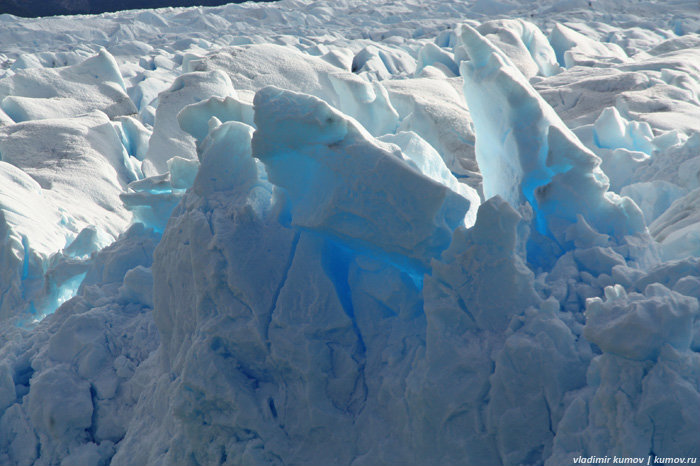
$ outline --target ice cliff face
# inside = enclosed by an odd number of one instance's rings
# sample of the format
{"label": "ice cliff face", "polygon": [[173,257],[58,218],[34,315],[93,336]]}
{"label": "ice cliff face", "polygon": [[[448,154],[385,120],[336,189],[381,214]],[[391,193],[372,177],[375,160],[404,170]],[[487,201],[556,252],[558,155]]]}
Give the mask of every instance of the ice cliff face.
{"label": "ice cliff face", "polygon": [[[225,38],[193,34],[158,51],[135,37],[163,40],[155,33],[128,28],[89,57],[40,53],[19,55],[0,78],[0,245],[0,464],[492,464],[563,465],[580,456],[691,458],[700,456],[700,344],[698,235],[698,132],[681,115],[699,115],[693,66],[698,35],[657,30],[639,21],[638,30],[616,29],[615,43],[598,40],[615,25],[559,24],[549,27],[511,18],[470,22],[435,34],[408,28],[390,4],[363,14],[368,24],[383,24],[385,36],[299,37],[314,20],[322,32],[344,6],[305,4],[306,26],[273,40],[253,34]],[[138,14],[136,22],[159,30],[173,23],[197,31],[218,30],[227,9]],[[275,7],[234,11],[271,22],[293,20],[293,2]],[[518,5],[475,3],[465,16],[518,10]],[[404,7],[433,19],[427,26],[440,30],[442,6]],[[666,96],[668,105],[651,107],[651,96]],[[54,69],[41,63],[61,58],[70,62]],[[564,4],[543,4],[550,17]],[[664,118],[682,122],[671,131]]]}

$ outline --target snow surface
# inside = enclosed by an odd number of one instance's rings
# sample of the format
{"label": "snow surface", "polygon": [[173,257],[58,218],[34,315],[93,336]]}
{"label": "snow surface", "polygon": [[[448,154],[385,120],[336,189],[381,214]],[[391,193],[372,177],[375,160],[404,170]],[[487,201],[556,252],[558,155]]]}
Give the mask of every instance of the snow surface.
{"label": "snow surface", "polygon": [[567,465],[579,457],[700,458],[700,8],[696,1],[568,0],[502,1],[285,0],[207,8],[170,8],[88,16],[22,19],[0,14],[0,465],[386,464]]}

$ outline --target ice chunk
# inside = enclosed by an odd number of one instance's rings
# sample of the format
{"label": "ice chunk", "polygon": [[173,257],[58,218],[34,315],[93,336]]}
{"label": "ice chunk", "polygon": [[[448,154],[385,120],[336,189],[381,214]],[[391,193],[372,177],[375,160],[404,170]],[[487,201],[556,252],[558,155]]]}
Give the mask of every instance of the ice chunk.
{"label": "ice chunk", "polygon": [[70,257],[85,257],[98,250],[101,244],[105,244],[104,240],[99,238],[99,234],[97,230],[94,226],[88,226],[81,230],[80,232],[75,238],[63,251],[64,254]]}
{"label": "ice chunk", "polygon": [[[455,233],[450,246],[443,254],[440,261],[433,264],[433,274],[436,280],[449,285],[460,298],[458,304],[477,328],[499,331],[505,328],[512,316],[524,311],[528,306],[540,304],[540,300],[533,288],[533,275],[524,262],[522,256],[523,238],[519,237],[519,227],[522,217],[500,197],[493,197],[479,207],[475,227],[470,230],[459,229]],[[480,257],[489,257],[489,261],[482,261]]]}
{"label": "ice chunk", "polygon": [[688,350],[691,340],[692,323],[698,312],[698,303],[696,299],[686,297],[670,290],[660,284],[651,284],[644,291],[644,295],[633,293],[628,296],[622,287],[617,285],[613,288],[606,288],[606,301],[594,298],[586,302],[586,325],[584,329],[584,336],[604,351],[634,360],[655,359],[665,344],[669,344],[679,350]]}
{"label": "ice chunk", "polygon": [[128,303],[141,303],[149,307],[153,307],[153,281],[151,269],[140,265],[130,270],[124,275],[123,285],[119,288],[119,295],[122,300]]}
{"label": "ice chunk", "polygon": [[418,62],[419,64],[416,72],[420,72],[424,67],[431,66],[437,63],[444,65],[450,72],[452,76],[459,76],[459,69],[457,63],[455,63],[454,57],[448,52],[442,49],[433,43],[428,43],[422,47],[418,54]]}
{"label": "ice chunk", "polygon": [[253,139],[253,155],[264,162],[271,182],[285,189],[290,199],[292,224],[338,236],[346,241],[380,249],[390,254],[404,255],[425,265],[449,244],[452,229],[462,223],[468,210],[476,208],[468,200],[410,168],[385,146],[375,140],[358,124],[315,97],[269,87],[257,92],[255,100],[257,130]]}
{"label": "ice chunk", "polygon": [[178,113],[186,106],[216,96],[220,97],[235,96],[235,91],[228,76],[220,70],[209,72],[196,72],[184,74],[176,79],[169,89],[159,94],[158,103],[153,133],[150,139],[148,151],[143,167],[144,174],[148,176],[165,173],[167,169],[167,161],[171,158],[177,156],[190,159],[196,159],[196,151],[194,139],[180,128],[177,118]]}
{"label": "ice chunk", "polygon": [[[184,195],[184,190],[174,190],[171,181],[170,173],[163,175],[157,175],[128,185],[126,191],[119,195],[126,209],[133,213],[135,223],[140,223],[159,232],[163,231],[172,211]],[[159,186],[154,190],[153,185]]]}
{"label": "ice chunk", "polygon": [[345,71],[351,71],[353,56],[352,50],[345,48],[340,49],[334,49],[329,51],[320,58],[335,66]]}
{"label": "ice chunk", "polygon": [[653,148],[652,142],[653,136],[650,125],[645,122],[630,122],[624,119],[615,107],[608,107],[602,111],[594,125],[595,141],[599,147],[613,149],[622,148],[631,151],[636,151],[651,155]]}
{"label": "ice chunk", "polygon": [[630,60],[624,51],[619,45],[611,43],[602,43],[588,37],[558,22],[551,31],[549,40],[556,53],[557,59],[560,65],[570,68],[579,64],[590,65],[599,62],[621,63]]}
{"label": "ice chunk", "polygon": [[177,116],[180,127],[198,141],[203,141],[209,132],[209,127],[208,123],[211,117],[216,117],[220,122],[233,121],[238,121],[252,126],[254,123],[254,114],[252,106],[240,100],[228,96],[223,98],[217,97],[212,97],[204,101],[186,106]]}
{"label": "ice chunk", "polygon": [[28,408],[30,419],[37,430],[40,438],[68,439],[78,431],[82,431],[90,427],[92,423],[93,408],[89,384],[85,381],[78,378],[68,365],[58,365],[42,373],[32,380],[32,387],[28,400]]}
{"label": "ice chunk", "polygon": [[251,154],[251,144],[254,128],[243,123],[233,121],[224,123],[211,131],[201,144],[202,164],[195,181],[194,190],[202,195],[206,195],[218,191],[238,191],[247,192],[258,179],[258,170],[255,162]]}
{"label": "ice chunk", "polygon": [[529,78],[536,75],[549,76],[559,73],[561,69],[558,63],[553,49],[546,37],[536,25],[527,21],[516,19],[502,19],[484,22],[476,29],[503,51],[523,74]]}
{"label": "ice chunk", "polygon": [[201,163],[197,160],[186,159],[181,157],[174,157],[168,160],[167,164],[170,175],[170,180],[172,188],[177,189],[187,189],[193,184]]}
{"label": "ice chunk", "polygon": [[387,79],[396,74],[411,74],[416,71],[416,63],[414,59],[404,51],[394,49],[390,49],[377,45],[371,45],[365,47],[355,55],[352,61],[351,70],[354,73],[362,73],[367,75],[376,80],[382,80]]}
{"label": "ice chunk", "polygon": [[484,179],[483,184],[485,198],[499,195],[516,207],[527,201],[534,208],[538,232],[552,236],[561,245],[566,246],[565,232],[568,225],[577,221],[577,215],[581,214],[589,224],[601,233],[612,234],[618,238],[644,231],[645,227],[641,213],[632,201],[607,192],[608,180],[599,168],[600,159],[585,147],[505,56],[492,44],[471,27],[462,26],[461,38],[472,60],[462,63],[461,70],[465,80],[464,92],[476,129],[476,156]]}
{"label": "ice chunk", "polygon": [[685,194],[684,190],[674,184],[661,180],[653,180],[655,181],[635,183],[626,186],[620,191],[620,195],[629,197],[638,205],[644,214],[647,224],[651,224],[663,213],[668,209],[673,202],[681,197]]}
{"label": "ice chunk", "polygon": [[[401,149],[401,155],[406,162],[428,177],[448,187],[453,191],[468,199],[472,205],[480,205],[480,199],[476,190],[464,184],[460,183],[448,169],[440,156],[431,145],[414,132],[400,132],[396,134],[385,135],[377,139],[381,141],[397,144]],[[470,227],[474,224],[476,211],[471,208],[464,220],[465,226]]]}
{"label": "ice chunk", "polygon": [[623,148],[618,148],[613,150],[601,149],[597,152],[602,160],[600,167],[604,172],[608,178],[610,183],[610,190],[619,194],[628,185],[634,181],[637,170],[641,167],[648,164],[650,157],[648,154],[638,151],[633,151]]}
{"label": "ice chunk", "polygon": [[398,114],[392,106],[386,89],[379,84],[370,84],[363,80],[352,75],[330,74],[328,78],[337,95],[338,108],[342,109],[347,114],[352,116],[368,128],[370,133],[376,136],[394,132],[398,125]]}
{"label": "ice chunk", "polygon": [[401,120],[400,131],[412,131],[418,134],[436,149],[452,172],[472,187],[480,189],[481,178],[474,154],[474,133],[470,115],[464,104],[464,98],[458,84],[442,79],[419,78],[415,79],[393,80],[385,83],[392,101],[399,113]]}

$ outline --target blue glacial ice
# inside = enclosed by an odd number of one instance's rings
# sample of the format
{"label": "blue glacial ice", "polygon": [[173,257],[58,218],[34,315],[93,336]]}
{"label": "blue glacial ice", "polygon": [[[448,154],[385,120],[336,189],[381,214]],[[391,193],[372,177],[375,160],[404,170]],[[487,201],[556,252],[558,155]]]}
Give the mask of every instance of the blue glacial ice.
{"label": "blue glacial ice", "polygon": [[567,465],[579,457],[700,458],[700,196],[698,43],[699,17],[682,3],[625,2],[625,14],[612,2],[415,2],[281,2],[119,13],[97,17],[42,19],[43,31],[28,21],[0,15],[0,64],[0,465],[352,464]]}

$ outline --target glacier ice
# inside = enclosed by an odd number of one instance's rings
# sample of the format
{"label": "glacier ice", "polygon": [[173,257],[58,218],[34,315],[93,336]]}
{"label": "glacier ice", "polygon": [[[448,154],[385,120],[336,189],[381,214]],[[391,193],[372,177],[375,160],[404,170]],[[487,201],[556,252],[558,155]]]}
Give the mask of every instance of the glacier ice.
{"label": "glacier ice", "polygon": [[468,199],[408,167],[399,156],[373,139],[363,128],[318,99],[267,86],[256,94],[255,105],[256,132],[252,141],[254,156],[265,164],[270,181],[284,189],[288,195],[291,224],[313,230],[337,235],[351,242],[380,248],[384,253],[401,255],[425,265],[448,245],[451,231],[467,219],[473,221],[474,215],[467,212],[478,207],[479,198],[472,188],[464,187],[462,191],[470,195]]}
{"label": "glacier ice", "polygon": [[550,34],[550,43],[556,54],[556,58],[560,65],[570,68],[574,66],[597,61],[603,63],[610,62],[614,63],[624,62],[629,59],[624,50],[618,45],[614,43],[597,41],[563,24],[556,24],[553,28]]}
{"label": "glacier ice", "polygon": [[0,106],[9,117],[16,122],[48,118],[72,117],[94,110],[101,110],[110,117],[135,113],[134,105],[127,95],[123,78],[114,57],[104,49],[100,49],[98,54],[79,63],[58,68],[36,67],[19,69],[0,84]]}
{"label": "glacier ice", "polygon": [[46,275],[51,257],[66,248],[87,228],[94,228],[97,234],[93,235],[92,251],[106,246],[128,226],[129,214],[118,199],[121,192],[132,177],[126,166],[127,154],[107,115],[95,109],[92,113],[73,118],[32,120],[0,128],[0,150],[3,175],[3,198],[0,209],[3,213],[3,244],[4,268],[3,293],[0,302],[3,318],[15,317],[29,308],[39,317],[51,307],[52,293],[51,287],[60,286],[59,274]]}
{"label": "glacier ice", "polygon": [[577,221],[577,215],[582,215],[596,230],[619,238],[644,232],[644,221],[640,210],[633,202],[608,191],[609,180],[599,167],[600,159],[587,149],[529,84],[506,56],[486,38],[466,24],[461,31],[461,39],[472,60],[461,65],[461,73],[464,77],[464,92],[478,135],[476,142],[476,158],[484,179],[483,186],[485,198],[500,195],[514,207],[528,201],[533,209],[539,233],[552,237],[561,248],[568,249],[570,240],[566,236],[569,225]]}
{"label": "glacier ice", "polygon": [[373,464],[566,465],[580,457],[693,458],[700,456],[700,308],[700,208],[699,47],[700,16],[691,2],[540,1],[458,2],[318,2],[285,0],[205,8],[177,8],[27,20],[0,14],[0,465]]}
{"label": "glacier ice", "polygon": [[515,65],[528,79],[538,74],[545,76],[549,76],[559,73],[561,69],[554,50],[541,30],[531,22],[515,19],[503,19],[487,21],[479,25],[477,30],[486,37],[508,56]]}
{"label": "glacier ice", "polygon": [[213,96],[224,97],[234,93],[233,87],[229,78],[226,74],[220,71],[196,72],[183,74],[176,79],[168,89],[158,94],[158,105],[153,126],[153,133],[149,140],[148,150],[143,163],[143,173],[148,176],[161,174],[167,170],[167,160],[176,156],[191,159],[196,158],[196,151],[191,136],[180,128],[177,118],[178,113],[186,106],[209,98]]}

